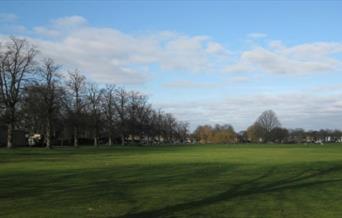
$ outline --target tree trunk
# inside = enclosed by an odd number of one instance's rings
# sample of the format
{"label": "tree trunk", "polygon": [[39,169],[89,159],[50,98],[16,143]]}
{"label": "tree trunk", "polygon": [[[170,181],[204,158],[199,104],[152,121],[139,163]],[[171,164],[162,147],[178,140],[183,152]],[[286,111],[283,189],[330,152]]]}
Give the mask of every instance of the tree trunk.
{"label": "tree trunk", "polygon": [[121,136],[121,145],[125,145],[124,135],[122,133]]}
{"label": "tree trunk", "polygon": [[95,135],[94,140],[94,146],[97,147],[98,147],[97,137]]}
{"label": "tree trunk", "polygon": [[78,147],[78,134],[77,127],[74,127],[74,147]]}
{"label": "tree trunk", "polygon": [[50,121],[47,122],[46,131],[46,148],[49,149],[51,148],[51,128]]}
{"label": "tree trunk", "polygon": [[13,124],[11,123],[6,127],[8,127],[7,132],[7,148],[9,148],[9,149],[13,147],[13,136],[12,138],[13,134]]}
{"label": "tree trunk", "polygon": [[64,131],[65,131],[63,126],[63,129],[61,133],[61,141],[60,146],[64,146]]}
{"label": "tree trunk", "polygon": [[109,146],[113,145],[112,144],[112,138],[113,137],[109,136],[108,143]]}

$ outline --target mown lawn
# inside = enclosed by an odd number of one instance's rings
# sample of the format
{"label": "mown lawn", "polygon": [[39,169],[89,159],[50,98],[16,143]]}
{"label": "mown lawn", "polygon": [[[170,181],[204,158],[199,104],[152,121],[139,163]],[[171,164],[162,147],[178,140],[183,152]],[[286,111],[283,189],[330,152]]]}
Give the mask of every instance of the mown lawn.
{"label": "mown lawn", "polygon": [[11,150],[0,149],[0,217],[158,217],[306,217],[311,218],[342,217],[342,144],[336,145],[198,145],[151,147],[116,147],[95,149],[90,147],[77,149],[69,148],[58,148],[53,150],[20,148]]}

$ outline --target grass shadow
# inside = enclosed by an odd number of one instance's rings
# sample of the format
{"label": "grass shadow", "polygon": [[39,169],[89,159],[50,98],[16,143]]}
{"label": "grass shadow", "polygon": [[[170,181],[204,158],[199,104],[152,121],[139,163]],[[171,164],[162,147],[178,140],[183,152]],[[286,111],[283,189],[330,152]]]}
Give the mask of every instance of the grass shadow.
{"label": "grass shadow", "polygon": [[173,213],[205,206],[207,206],[225,201],[231,200],[235,198],[265,193],[287,190],[297,189],[320,185],[337,182],[341,182],[342,178],[336,179],[319,179],[320,176],[323,176],[328,174],[342,171],[342,166],[338,165],[315,171],[305,170],[300,172],[295,175],[268,182],[264,180],[272,179],[276,172],[275,168],[270,169],[265,173],[253,179],[232,186],[226,191],[219,193],[219,194],[198,200],[183,203],[169,206],[159,209],[128,214],[121,216],[117,216],[117,218],[143,218],[160,217],[172,214]]}

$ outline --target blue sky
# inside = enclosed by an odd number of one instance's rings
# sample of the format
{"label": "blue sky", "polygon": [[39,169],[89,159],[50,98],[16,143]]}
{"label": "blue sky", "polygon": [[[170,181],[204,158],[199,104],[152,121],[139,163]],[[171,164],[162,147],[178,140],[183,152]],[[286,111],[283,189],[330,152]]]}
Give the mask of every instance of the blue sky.
{"label": "blue sky", "polygon": [[0,40],[6,40],[7,35],[15,35],[25,37],[40,48],[43,54],[51,57],[64,66],[64,71],[78,67],[91,80],[101,83],[113,83],[147,93],[154,106],[173,113],[180,119],[190,122],[193,129],[197,124],[231,123],[238,131],[249,126],[263,110],[272,109],[277,113],[284,127],[294,128],[303,127],[307,129],[330,128],[341,128],[342,112],[342,39],[342,31],[340,27],[342,2],[336,1],[286,1],[282,2],[268,1],[112,1],[3,1],[0,10]]}

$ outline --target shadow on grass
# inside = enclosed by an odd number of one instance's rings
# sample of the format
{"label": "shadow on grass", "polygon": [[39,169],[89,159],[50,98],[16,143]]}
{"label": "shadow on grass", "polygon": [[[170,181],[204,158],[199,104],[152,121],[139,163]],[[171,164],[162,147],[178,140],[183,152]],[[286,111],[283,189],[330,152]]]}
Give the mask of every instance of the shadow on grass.
{"label": "shadow on grass", "polygon": [[[6,172],[0,173],[0,209],[2,201],[11,201],[15,206],[15,202],[24,200],[27,204],[21,206],[22,209],[30,209],[33,205],[44,208],[47,202],[61,208],[68,206],[88,203],[98,199],[108,202],[126,201],[127,202],[136,201],[134,191],[158,186],[167,187],[187,183],[192,183],[196,180],[219,177],[221,174],[236,170],[237,165],[227,165],[223,166],[214,164],[196,164],[163,164],[147,166],[146,165],[110,166],[98,168],[68,169],[50,168],[42,170],[37,170],[33,167],[21,171],[20,169]],[[9,214],[4,210],[0,210],[0,217]]]}
{"label": "shadow on grass", "polygon": [[[38,170],[33,167],[22,171],[18,168],[0,174],[0,217],[17,215],[19,203],[21,210],[29,214],[36,208],[37,217],[49,216],[51,211],[67,211],[68,217],[83,217],[87,215],[87,211],[78,210],[78,215],[72,214],[72,207],[81,208],[85,205],[93,205],[97,202],[116,206],[105,211],[94,211],[92,215],[99,217],[110,214],[126,214],[118,217],[123,218],[160,217],[183,211],[211,205],[245,196],[310,187],[341,181],[340,177],[334,178],[335,173],[342,173],[342,162],[317,162],[308,164],[298,163],[290,165],[277,165],[276,167],[235,164],[209,163],[178,163],[147,165],[142,164],[110,166],[100,165],[96,168],[87,168],[73,169],[54,167]],[[223,190],[218,194],[190,201],[167,206],[165,200],[170,195],[175,194],[176,202],[180,202],[189,195],[193,194],[196,189],[202,191],[196,196],[203,196],[203,193],[208,193],[212,190]],[[161,200],[155,202],[154,206],[163,208],[143,211],[134,210],[134,208],[142,208],[150,196]],[[42,209],[46,209],[47,213],[42,215]],[[175,193],[180,186],[181,193]],[[118,202],[125,206],[120,208]],[[82,164],[81,161],[74,164]]]}
{"label": "shadow on grass", "polygon": [[[231,186],[228,190],[219,194],[198,200],[177,204],[154,210],[128,214],[121,216],[117,216],[117,218],[143,218],[160,217],[172,214],[176,212],[192,209],[204,206],[209,206],[218,203],[231,200],[235,198],[278,191],[298,189],[342,181],[342,179],[318,179],[318,177],[333,173],[342,171],[342,166],[333,166],[325,169],[317,170],[313,172],[310,170],[304,170],[292,176],[284,178],[276,179],[276,180],[272,177],[276,175],[276,169],[274,168],[255,178],[245,182]],[[264,180],[268,179],[274,180],[268,182]]]}

